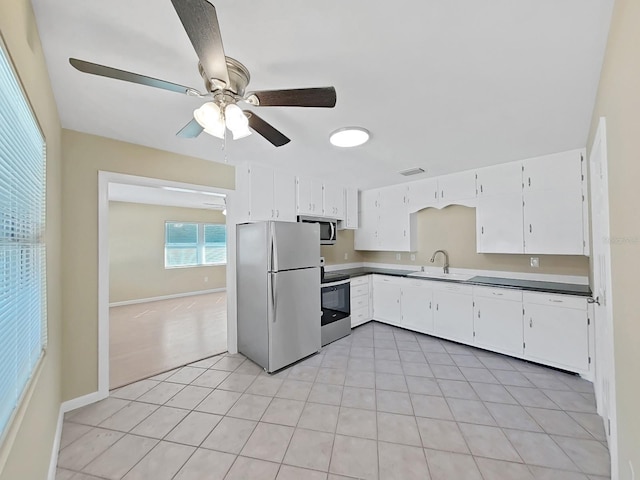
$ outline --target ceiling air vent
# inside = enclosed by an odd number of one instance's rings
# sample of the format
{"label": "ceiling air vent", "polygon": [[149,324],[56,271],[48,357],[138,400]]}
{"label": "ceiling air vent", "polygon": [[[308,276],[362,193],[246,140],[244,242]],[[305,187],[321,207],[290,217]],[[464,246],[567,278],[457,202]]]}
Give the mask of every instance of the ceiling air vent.
{"label": "ceiling air vent", "polygon": [[417,167],[419,168],[414,168],[399,172],[401,175],[406,176],[410,176],[420,174],[420,173],[424,173],[426,171],[424,169]]}

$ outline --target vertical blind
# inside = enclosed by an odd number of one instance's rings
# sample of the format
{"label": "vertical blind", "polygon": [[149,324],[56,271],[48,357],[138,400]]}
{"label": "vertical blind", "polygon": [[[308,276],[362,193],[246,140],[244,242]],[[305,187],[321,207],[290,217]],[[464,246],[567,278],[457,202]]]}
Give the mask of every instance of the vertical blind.
{"label": "vertical blind", "polygon": [[0,437],[4,431],[43,352],[46,344],[46,285],[44,233],[45,219],[45,141],[13,70],[7,55],[0,45],[0,275]]}

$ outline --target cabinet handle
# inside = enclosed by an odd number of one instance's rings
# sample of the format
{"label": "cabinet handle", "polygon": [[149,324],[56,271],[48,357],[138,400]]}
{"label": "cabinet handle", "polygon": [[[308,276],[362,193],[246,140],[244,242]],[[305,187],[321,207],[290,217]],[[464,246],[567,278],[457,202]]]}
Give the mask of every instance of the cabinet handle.
{"label": "cabinet handle", "polygon": [[276,210],[276,217],[279,218],[279,210],[280,209]]}
{"label": "cabinet handle", "polygon": [[550,302],[557,303],[563,303],[563,300],[553,299],[549,299]]}
{"label": "cabinet handle", "polygon": [[493,292],[491,293],[494,295],[499,296],[503,296],[503,293]]}
{"label": "cabinet handle", "polygon": [[436,304],[436,309],[438,312],[439,308],[439,304]]}
{"label": "cabinet handle", "polygon": [[484,228],[482,225],[481,230],[481,234],[484,234]]}
{"label": "cabinet handle", "polygon": [[529,225],[530,229],[529,227],[530,233],[532,233],[532,225],[531,224]]}
{"label": "cabinet handle", "polygon": [[478,316],[477,314],[478,318],[481,318],[481,313],[479,309],[478,311]]}
{"label": "cabinet handle", "polygon": [[531,187],[531,179],[532,178],[528,177],[528,186]]}
{"label": "cabinet handle", "polygon": [[437,199],[437,189],[434,193],[434,198]]}
{"label": "cabinet handle", "polygon": [[483,185],[480,185],[480,192],[483,193]]}
{"label": "cabinet handle", "polygon": [[432,309],[432,302],[430,301],[429,305],[429,309]]}
{"label": "cabinet handle", "polygon": [[532,318],[530,318],[530,327],[531,329],[533,325],[532,322]]}
{"label": "cabinet handle", "polygon": [[444,190],[442,190],[441,193],[441,198],[444,198]]}
{"label": "cabinet handle", "polygon": [[273,209],[272,210],[271,217],[274,218],[275,217],[275,213]]}

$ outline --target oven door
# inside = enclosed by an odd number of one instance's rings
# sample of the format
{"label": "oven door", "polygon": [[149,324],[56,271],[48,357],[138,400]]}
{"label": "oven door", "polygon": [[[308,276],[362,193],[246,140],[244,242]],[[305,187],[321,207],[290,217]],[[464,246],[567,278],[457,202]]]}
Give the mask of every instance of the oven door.
{"label": "oven door", "polygon": [[323,285],[321,289],[321,306],[322,310],[321,327],[340,320],[350,316],[350,281],[342,281]]}

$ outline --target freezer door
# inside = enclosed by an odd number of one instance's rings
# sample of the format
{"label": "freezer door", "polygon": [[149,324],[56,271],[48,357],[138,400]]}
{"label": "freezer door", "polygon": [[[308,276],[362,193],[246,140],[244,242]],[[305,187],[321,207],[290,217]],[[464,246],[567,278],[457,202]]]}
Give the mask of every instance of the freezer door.
{"label": "freezer door", "polygon": [[320,328],[321,324],[320,281],[320,272],[319,267],[279,272],[270,274],[270,286],[269,345],[269,371],[273,372],[320,350],[321,346]]}
{"label": "freezer door", "polygon": [[318,267],[320,263],[320,233],[318,224],[299,223],[287,222],[270,222],[271,254],[270,271],[274,272],[311,267]]}

